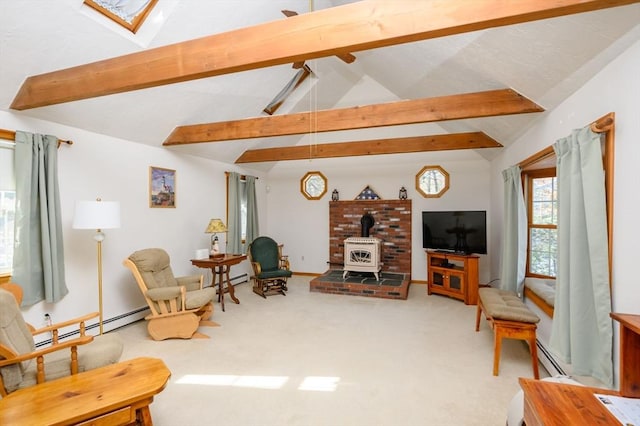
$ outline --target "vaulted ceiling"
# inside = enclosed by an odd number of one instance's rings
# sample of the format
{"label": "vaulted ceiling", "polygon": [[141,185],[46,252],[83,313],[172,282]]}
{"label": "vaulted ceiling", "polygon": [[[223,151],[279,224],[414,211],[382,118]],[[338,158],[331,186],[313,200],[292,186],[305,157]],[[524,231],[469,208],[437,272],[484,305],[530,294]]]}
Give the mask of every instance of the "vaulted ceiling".
{"label": "vaulted ceiling", "polygon": [[[616,1],[502,1],[490,0],[458,1],[396,0],[392,2],[400,12],[389,12],[374,1],[364,1],[364,8],[349,0],[215,0],[161,0],[136,35],[113,24],[77,0],[38,1],[24,0],[18,2],[0,1],[0,108],[18,115],[39,118],[127,140],[170,149],[227,162],[252,162],[251,167],[268,170],[276,160],[288,160],[298,149],[307,153],[311,143],[319,156],[362,155],[419,150],[472,148],[489,160],[501,148],[478,148],[484,146],[508,145],[545,114],[540,111],[554,108],[632,43],[640,39],[640,4],[605,8]],[[104,60],[104,67],[91,69],[67,87],[62,78],[52,79],[70,99],[20,104],[26,93],[18,93],[26,78]],[[522,5],[568,4],[562,13],[544,12],[524,18],[488,21],[453,30],[462,20],[481,16],[470,5],[491,11],[486,16],[514,15],[513,3]],[[144,59],[140,66],[115,70],[128,85],[110,94],[90,93],[86,99],[69,95],[76,87],[88,92],[106,85],[100,79],[123,54]],[[290,63],[303,59],[314,73],[287,97],[272,117],[262,111],[297,72]],[[148,83],[162,62],[149,55],[161,48],[187,41],[172,48],[181,58],[169,84]],[[204,50],[213,52],[211,58],[190,56],[190,41],[209,36]],[[429,11],[429,20],[422,17],[412,26],[402,12],[419,4]],[[336,46],[348,46],[357,59],[350,64],[336,57]],[[439,32],[388,41],[391,34],[413,34],[431,25]],[[196,144],[184,144],[185,134],[204,124]],[[198,68],[204,69],[196,79],[180,78],[177,74]],[[43,88],[31,89],[26,99],[45,99]],[[356,9],[370,14],[370,18],[353,21]],[[386,40],[384,46],[357,41],[377,38]],[[295,10],[300,16],[285,18],[281,10]],[[298,131],[273,131],[298,125]],[[260,55],[272,61],[256,63]],[[405,118],[406,110],[412,110],[413,118]],[[335,46],[332,51],[320,51],[327,46]]]}

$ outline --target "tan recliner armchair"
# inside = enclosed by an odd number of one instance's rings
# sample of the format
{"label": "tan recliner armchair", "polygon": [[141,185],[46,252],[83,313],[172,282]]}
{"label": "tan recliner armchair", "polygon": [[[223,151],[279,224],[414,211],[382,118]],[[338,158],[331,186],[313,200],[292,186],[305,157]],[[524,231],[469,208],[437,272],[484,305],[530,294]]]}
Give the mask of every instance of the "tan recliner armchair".
{"label": "tan recliner armchair", "polygon": [[[123,343],[117,333],[109,333],[95,337],[85,334],[85,322],[99,316],[97,312],[78,318],[37,329],[25,322],[19,307],[22,297],[22,290],[18,285],[11,283],[0,286],[0,395],[5,396],[14,391],[56,379],[118,362],[123,350]],[[51,333],[52,343],[40,348],[35,347],[34,336]],[[72,339],[59,340],[60,333],[70,333],[74,328],[78,335]]]}
{"label": "tan recliner armchair", "polygon": [[175,278],[171,269],[169,256],[165,250],[158,248],[149,248],[134,252],[124,261],[124,265],[131,270],[152,313],[145,318],[148,322],[148,331],[153,340],[162,340],[170,338],[179,338],[188,339],[193,337],[208,338],[208,336],[197,332],[199,325],[218,325],[208,320],[213,312],[213,300],[215,296],[215,289],[211,287],[203,288],[203,275],[195,275]]}

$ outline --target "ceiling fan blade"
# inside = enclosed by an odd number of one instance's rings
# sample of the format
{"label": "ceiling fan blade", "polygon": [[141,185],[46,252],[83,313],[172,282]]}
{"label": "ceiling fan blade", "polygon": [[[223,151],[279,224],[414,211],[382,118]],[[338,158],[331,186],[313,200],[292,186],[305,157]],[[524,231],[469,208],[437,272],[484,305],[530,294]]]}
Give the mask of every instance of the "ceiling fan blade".
{"label": "ceiling fan blade", "polygon": [[305,61],[297,61],[299,62],[295,62],[292,64],[292,68],[297,69],[303,68],[305,63]]}
{"label": "ceiling fan blade", "polygon": [[289,95],[291,93],[308,77],[312,74],[311,69],[305,65],[299,70],[296,74],[287,84],[276,96],[262,111],[272,116],[275,112],[282,104]]}
{"label": "ceiling fan blade", "polygon": [[295,16],[299,14],[298,13],[294,11],[288,10],[281,10],[282,13],[287,17]]}

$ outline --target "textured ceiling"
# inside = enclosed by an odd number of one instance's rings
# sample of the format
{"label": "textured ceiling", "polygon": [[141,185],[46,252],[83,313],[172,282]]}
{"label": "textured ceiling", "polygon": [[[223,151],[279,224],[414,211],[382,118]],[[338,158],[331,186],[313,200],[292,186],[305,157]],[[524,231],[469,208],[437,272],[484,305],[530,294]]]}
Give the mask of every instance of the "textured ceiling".
{"label": "textured ceiling", "polygon": [[[554,108],[617,55],[640,38],[640,5],[627,6],[354,53],[357,61],[349,65],[334,57],[308,61],[315,75],[300,86],[278,110],[277,114],[362,105],[504,88],[512,88],[548,110]],[[29,76],[275,20],[286,19],[280,10],[309,11],[310,2],[298,0],[162,0],[137,35],[127,32],[83,5],[81,0],[23,0],[0,2],[0,109],[7,110],[23,81]],[[111,136],[159,147],[176,126],[263,116],[262,110],[296,73],[289,64],[22,111],[13,113],[47,120]],[[522,115],[443,122],[436,125],[415,125],[377,129],[374,137],[415,136],[439,132],[482,131],[507,147],[542,114]],[[291,136],[200,144],[169,148],[230,163],[247,149],[329,142],[339,142],[373,138],[367,131],[344,131],[319,135]],[[341,5],[352,1],[314,0],[314,10]],[[495,149],[477,151],[489,160],[496,153]],[[271,163],[251,167],[269,169]]]}

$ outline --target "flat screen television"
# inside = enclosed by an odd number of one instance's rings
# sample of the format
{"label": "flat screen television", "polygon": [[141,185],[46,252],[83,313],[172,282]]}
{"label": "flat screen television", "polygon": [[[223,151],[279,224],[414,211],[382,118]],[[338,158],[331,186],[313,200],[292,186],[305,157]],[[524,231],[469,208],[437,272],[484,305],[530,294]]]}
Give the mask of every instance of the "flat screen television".
{"label": "flat screen television", "polygon": [[465,254],[487,254],[486,215],[486,211],[422,211],[423,248]]}

